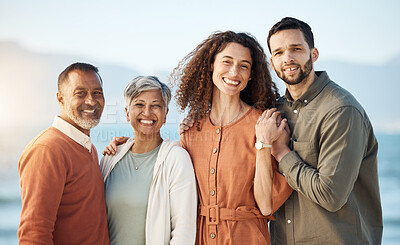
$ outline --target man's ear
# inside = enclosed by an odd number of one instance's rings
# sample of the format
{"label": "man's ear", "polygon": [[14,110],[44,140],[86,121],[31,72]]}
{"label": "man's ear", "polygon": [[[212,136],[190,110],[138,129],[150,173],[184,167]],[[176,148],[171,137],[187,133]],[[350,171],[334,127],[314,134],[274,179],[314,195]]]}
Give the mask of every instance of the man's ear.
{"label": "man's ear", "polygon": [[64,105],[63,96],[61,92],[59,90],[56,94],[57,99],[58,103],[62,106]]}
{"label": "man's ear", "polygon": [[270,59],[270,67],[272,71],[276,71],[275,70],[273,63],[272,56]]}
{"label": "man's ear", "polygon": [[317,48],[312,48],[311,51],[311,56],[313,64],[315,62],[316,62],[319,57],[319,52]]}

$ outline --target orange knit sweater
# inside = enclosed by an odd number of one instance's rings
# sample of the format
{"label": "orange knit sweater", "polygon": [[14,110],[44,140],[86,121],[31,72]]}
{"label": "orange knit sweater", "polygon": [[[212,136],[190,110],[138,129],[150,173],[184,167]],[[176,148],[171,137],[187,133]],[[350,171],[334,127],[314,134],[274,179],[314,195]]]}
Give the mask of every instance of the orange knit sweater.
{"label": "orange knit sweater", "polygon": [[18,231],[18,237],[21,244],[109,244],[109,240],[104,193],[104,186],[98,163],[97,151],[93,145],[91,152],[55,128],[50,127],[37,136],[25,149],[20,159],[18,167],[20,177],[22,204],[21,219]]}

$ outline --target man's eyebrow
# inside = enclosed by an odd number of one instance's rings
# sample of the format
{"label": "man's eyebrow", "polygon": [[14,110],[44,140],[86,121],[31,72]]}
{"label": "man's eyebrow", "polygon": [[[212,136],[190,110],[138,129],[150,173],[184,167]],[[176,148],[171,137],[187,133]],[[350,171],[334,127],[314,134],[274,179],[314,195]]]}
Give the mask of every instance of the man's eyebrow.
{"label": "man's eyebrow", "polygon": [[[294,47],[305,46],[303,44],[299,43],[297,44],[290,44],[289,47]],[[271,53],[276,52],[283,49],[282,47],[279,47],[277,48],[271,51],[273,52]]]}

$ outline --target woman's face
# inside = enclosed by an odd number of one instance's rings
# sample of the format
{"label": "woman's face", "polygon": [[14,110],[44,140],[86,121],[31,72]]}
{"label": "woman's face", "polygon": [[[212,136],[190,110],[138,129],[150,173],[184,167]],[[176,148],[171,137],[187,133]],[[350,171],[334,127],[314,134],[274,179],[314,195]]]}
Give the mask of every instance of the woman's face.
{"label": "woman's face", "polygon": [[212,76],[213,82],[216,87],[222,93],[228,95],[237,95],[246,87],[251,74],[252,60],[250,50],[240,44],[233,42],[228,43],[224,50],[223,50],[215,56],[215,60],[213,64],[213,74]]}
{"label": "woman's face", "polygon": [[125,108],[126,111],[127,121],[131,123],[132,127],[133,127],[135,136],[139,135],[144,136],[159,135],[160,129],[165,121],[168,111],[165,104],[161,94],[160,90],[149,90],[142,93],[131,101],[129,108]]}

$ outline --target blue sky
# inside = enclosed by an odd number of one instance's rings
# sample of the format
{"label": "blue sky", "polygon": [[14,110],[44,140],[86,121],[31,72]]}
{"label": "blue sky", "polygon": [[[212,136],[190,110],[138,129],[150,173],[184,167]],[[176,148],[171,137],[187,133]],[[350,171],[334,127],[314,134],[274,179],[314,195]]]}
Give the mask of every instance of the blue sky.
{"label": "blue sky", "polygon": [[113,63],[133,68],[142,72],[170,71],[183,57],[212,32],[229,30],[249,32],[255,36],[266,50],[265,41],[269,28],[284,16],[292,16],[303,20],[310,24],[313,29],[316,41],[316,45],[320,52],[320,60],[337,60],[355,63],[378,65],[385,63],[400,53],[400,16],[397,12],[400,8],[400,1],[393,0],[375,1],[342,1],[321,1],[317,0],[307,1],[261,1],[213,0],[191,1],[187,0],[157,1],[152,0],[142,1],[71,0],[67,1],[24,0],[20,1],[0,0],[0,40],[16,41],[28,48],[39,52],[77,55],[103,63]]}

